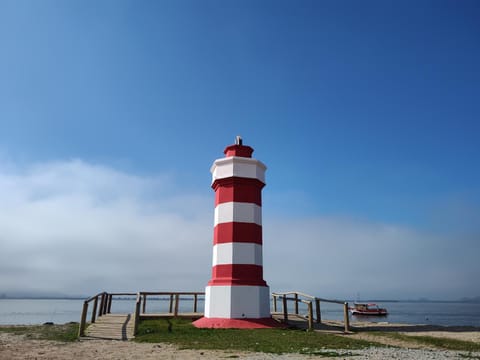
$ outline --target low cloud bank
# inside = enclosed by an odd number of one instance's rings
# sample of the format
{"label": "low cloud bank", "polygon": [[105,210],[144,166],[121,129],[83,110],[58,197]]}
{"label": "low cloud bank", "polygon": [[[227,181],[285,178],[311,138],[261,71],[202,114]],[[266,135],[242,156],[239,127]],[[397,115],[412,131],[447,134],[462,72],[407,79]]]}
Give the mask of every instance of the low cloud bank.
{"label": "low cloud bank", "polygon": [[[102,290],[114,291],[161,290],[202,290],[210,277],[213,212],[213,194],[205,195],[184,192],[176,187],[173,175],[153,177],[133,175],[104,166],[90,164],[80,160],[39,164],[22,169],[0,165],[0,293],[47,293],[89,295]],[[452,234],[445,236],[399,226],[336,217],[280,218],[264,213],[264,260],[265,278],[273,291],[300,290],[320,296],[341,298],[372,297],[416,298],[422,296],[453,298],[478,295],[475,286],[479,273],[471,236]]]}
{"label": "low cloud bank", "polygon": [[452,234],[448,236],[420,231],[400,226],[375,223],[350,219],[320,217],[295,221],[272,219],[265,228],[265,237],[269,240],[265,244],[265,255],[266,269],[274,268],[275,274],[269,272],[272,287],[282,289],[294,288],[325,297],[336,297],[350,299],[371,298],[416,299],[420,297],[429,297],[433,299],[456,299],[466,296],[476,296],[478,289],[475,284],[480,272],[476,264],[477,245],[467,236],[463,238]]}
{"label": "low cloud bank", "polygon": [[[104,289],[118,291],[150,289],[201,289],[209,275],[210,235],[209,225],[214,211],[209,207],[211,200],[193,194],[189,197],[182,193],[172,191],[172,182],[167,178],[153,178],[133,176],[106,167],[93,165],[77,160],[34,166],[25,170],[0,174],[0,187],[2,191],[2,199],[0,207],[0,240],[2,247],[0,254],[0,292],[54,292],[72,294],[87,294]],[[192,212],[192,205],[199,211]]]}

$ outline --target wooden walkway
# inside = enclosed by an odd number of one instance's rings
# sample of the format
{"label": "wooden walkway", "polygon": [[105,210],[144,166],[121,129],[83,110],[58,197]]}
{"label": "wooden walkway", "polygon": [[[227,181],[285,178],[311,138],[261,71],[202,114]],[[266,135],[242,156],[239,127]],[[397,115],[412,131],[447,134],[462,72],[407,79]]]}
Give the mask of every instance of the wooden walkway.
{"label": "wooden walkway", "polygon": [[89,325],[86,329],[84,338],[89,339],[98,339],[121,340],[129,340],[134,338],[134,322],[133,315],[129,314],[106,314],[96,319],[95,323]]}
{"label": "wooden walkway", "polygon": [[[134,338],[134,314],[113,314],[109,313],[97,318],[95,323],[89,325],[85,330],[85,335],[81,338],[88,339],[98,339],[121,340],[130,340]],[[141,314],[140,319],[149,319],[172,318],[174,317],[181,318],[197,319],[203,316],[203,313],[195,313],[183,313],[175,315],[174,313],[150,314]]]}
{"label": "wooden walkway", "polygon": [[[144,319],[172,318],[179,317],[195,319],[202,317],[204,314],[198,311],[198,303],[205,294],[204,292],[160,292],[114,293],[100,292],[84,301],[82,311],[78,336],[81,338],[87,336],[91,338],[114,338],[122,340],[127,340],[133,338],[135,333],[138,329],[139,322]],[[128,315],[118,314],[113,315],[111,312],[112,302],[114,297],[123,297],[123,299],[131,299],[132,296],[136,296],[134,312]],[[153,300],[169,300],[168,312],[160,314],[151,313],[146,311],[147,297]],[[182,301],[190,301],[193,312],[180,312],[179,302]],[[87,314],[90,314],[90,326],[87,322]],[[89,304],[93,306],[89,313]]]}
{"label": "wooden walkway", "polygon": [[[202,317],[204,313],[198,312],[198,305],[199,297],[204,298],[205,292],[148,292],[126,293],[113,293],[101,292],[89,298],[84,301],[79,329],[79,337],[85,339],[93,339],[128,340],[133,339],[141,320],[165,318],[189,318],[193,320]],[[280,293],[272,293],[273,309],[272,316],[281,322],[295,326],[303,327],[308,323],[308,330],[319,330],[338,331],[338,324],[327,324],[321,321],[320,302],[334,303],[342,306],[344,314],[343,333],[349,333],[348,302],[344,301],[319,298],[299,292],[292,291]],[[113,297],[129,297],[136,296],[135,308],[133,314],[111,314],[111,308]],[[157,300],[169,300],[168,313],[151,313],[146,310],[147,297],[156,297],[148,301]],[[190,301],[191,312],[178,311],[185,308],[179,306],[180,301]],[[293,314],[288,306],[289,301],[294,307]],[[89,325],[87,321],[87,312],[91,316]],[[94,306],[89,313],[89,303]],[[281,310],[277,305],[280,300]],[[302,310],[298,305],[303,304]],[[308,310],[305,315],[305,306]]]}

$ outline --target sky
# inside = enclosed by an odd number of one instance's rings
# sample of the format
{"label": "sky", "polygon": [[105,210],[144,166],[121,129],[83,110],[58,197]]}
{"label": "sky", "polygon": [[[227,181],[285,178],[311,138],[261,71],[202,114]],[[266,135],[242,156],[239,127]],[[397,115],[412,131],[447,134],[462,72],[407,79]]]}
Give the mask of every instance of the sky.
{"label": "sky", "polygon": [[480,4],[476,1],[306,1],[186,1],[108,1],[0,0],[0,294],[59,294],[89,296],[100,291],[128,291],[203,290],[211,276],[214,198],[209,167],[238,136],[255,149],[253,156],[268,165],[263,200],[264,277],[272,291],[296,290],[326,298],[454,299],[480,296],[480,165]]}

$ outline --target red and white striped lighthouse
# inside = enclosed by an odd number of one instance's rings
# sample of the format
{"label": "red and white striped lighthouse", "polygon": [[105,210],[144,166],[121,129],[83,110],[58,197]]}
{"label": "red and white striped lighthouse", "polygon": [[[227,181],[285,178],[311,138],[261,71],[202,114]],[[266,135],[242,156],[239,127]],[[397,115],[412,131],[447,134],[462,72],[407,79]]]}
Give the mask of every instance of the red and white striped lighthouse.
{"label": "red and white striped lighthouse", "polygon": [[215,208],[212,277],[206,288],[205,303],[205,316],[193,323],[196,327],[223,328],[248,328],[271,327],[277,324],[271,317],[270,309],[269,288],[263,277],[262,242],[261,189],[265,186],[265,165],[252,157],[253,149],[242,144],[242,140],[238,135],[235,144],[226,147],[224,151],[225,157],[215,161],[211,169],[212,177],[212,187],[215,192]]}

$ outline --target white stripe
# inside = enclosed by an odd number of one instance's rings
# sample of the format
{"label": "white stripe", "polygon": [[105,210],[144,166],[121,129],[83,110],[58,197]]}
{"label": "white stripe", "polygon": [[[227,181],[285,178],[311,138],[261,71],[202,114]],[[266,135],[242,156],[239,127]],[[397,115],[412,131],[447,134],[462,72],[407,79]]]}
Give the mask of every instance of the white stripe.
{"label": "white stripe", "polygon": [[257,286],[207,286],[205,297],[205,318],[234,318],[238,319],[247,318],[266,318],[271,316],[270,311],[269,287]]}
{"label": "white stripe", "polygon": [[250,178],[257,179],[264,183],[265,183],[265,176],[266,166],[258,160],[252,158],[236,157],[227,157],[215,161],[211,168],[212,178],[212,184],[217,179],[229,178],[234,176],[237,177]]}
{"label": "white stripe", "polygon": [[255,204],[251,203],[231,202],[221,203],[215,207],[214,226],[221,223],[235,222],[254,223],[262,225],[261,207]]}
{"label": "white stripe", "polygon": [[225,243],[221,244],[216,244],[213,248],[213,261],[212,266],[224,264],[246,264],[257,265],[262,266],[262,246],[258,244],[250,243]]}

